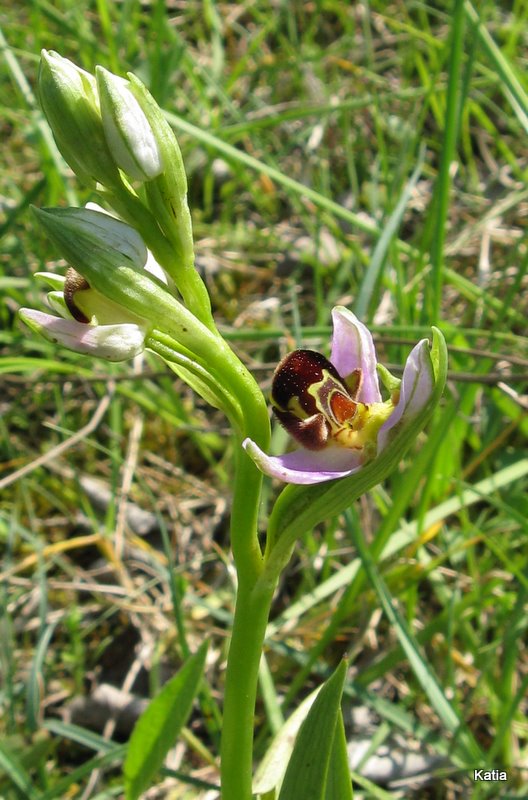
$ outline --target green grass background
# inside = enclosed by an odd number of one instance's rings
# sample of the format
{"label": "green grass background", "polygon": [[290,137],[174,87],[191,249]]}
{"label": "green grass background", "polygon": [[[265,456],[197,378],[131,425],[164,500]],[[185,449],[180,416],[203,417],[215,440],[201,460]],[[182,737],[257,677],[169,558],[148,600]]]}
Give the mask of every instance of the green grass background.
{"label": "green grass background", "polygon": [[[16,322],[18,306],[44,307],[33,272],[62,265],[33,219],[28,206],[78,205],[96,197],[77,183],[61,159],[38,106],[35,90],[40,48],[54,49],[90,71],[98,63],[122,75],[131,69],[145,82],[174,125],[186,161],[197,254],[222,329],[267,391],[274,365],[298,344],[328,349],[330,307],[343,302],[373,327],[381,362],[401,366],[413,343],[438,324],[450,349],[450,377],[443,404],[397,474],[349,510],[300,541],[278,594],[262,667],[255,751],[262,757],[273,732],[346,651],[351,661],[344,708],[365,704],[373,714],[372,748],[398,741],[446,759],[420,788],[371,785],[355,774],[358,797],[526,797],[528,793],[527,655],[528,295],[526,228],[528,209],[527,2],[336,2],[179,2],[6,0],[0,12],[0,258],[0,553],[0,794],[2,798],[120,797],[122,745],[63,720],[70,699],[90,691],[124,650],[132,657],[113,675],[118,686],[149,695],[206,636],[212,641],[206,686],[187,730],[176,779],[169,769],[160,778],[160,797],[202,798],[216,782],[223,670],[234,591],[227,536],[232,450],[224,423],[150,357],[135,367],[83,359],[39,340]],[[123,513],[126,498],[158,515],[162,539],[156,544],[131,532]],[[508,770],[508,784],[473,784],[473,766]],[[107,501],[98,504],[84,481],[96,477],[110,491]],[[267,486],[263,521],[277,487]],[[274,447],[286,447],[284,432],[276,430]]]}

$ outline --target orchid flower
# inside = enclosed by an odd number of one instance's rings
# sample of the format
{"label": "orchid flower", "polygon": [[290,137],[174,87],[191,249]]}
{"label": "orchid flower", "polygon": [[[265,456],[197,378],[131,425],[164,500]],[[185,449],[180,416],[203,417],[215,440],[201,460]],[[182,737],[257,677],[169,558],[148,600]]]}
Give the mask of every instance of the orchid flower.
{"label": "orchid flower", "polygon": [[[242,445],[262,472],[286,482],[296,484],[314,484],[352,475],[383,452],[390,444],[392,436],[398,426],[406,424],[430,402],[435,382],[428,341],[424,338],[412,350],[406,362],[400,382],[378,365],[372,336],[366,327],[346,308],[338,306],[332,311],[333,331],[330,359],[312,350],[297,350],[285,357],[275,371],[272,387],[272,401],[274,412],[280,422],[301,447],[282,456],[272,456],[265,453],[249,438]],[[383,401],[380,390],[378,372],[391,395]]]}
{"label": "orchid flower", "polygon": [[[146,319],[134,313],[92,287],[84,277],[71,266],[64,276],[47,272],[36,273],[36,277],[44,281],[51,289],[47,296],[48,306],[60,316],[26,308],[19,309],[19,316],[29,327],[51,341],[59,343],[68,349],[112,361],[128,360],[142,351],[149,326]],[[81,210],[80,227],[75,230],[73,240],[89,226],[97,239],[105,245],[108,253],[117,252],[163,284],[167,284],[166,275],[147,249],[137,232],[114,217],[95,204],[88,204],[86,212]]]}

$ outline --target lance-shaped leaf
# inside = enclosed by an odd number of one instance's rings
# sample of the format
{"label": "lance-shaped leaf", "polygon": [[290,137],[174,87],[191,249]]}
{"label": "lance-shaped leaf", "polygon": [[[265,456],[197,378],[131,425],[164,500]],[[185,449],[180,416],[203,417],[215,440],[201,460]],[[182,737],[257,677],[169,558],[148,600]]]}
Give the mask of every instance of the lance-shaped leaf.
{"label": "lance-shaped leaf", "polygon": [[204,642],[197,652],[188,659],[180,670],[160,691],[137,722],[131,737],[124,766],[126,800],[136,800],[149,786],[155,774],[161,766],[169,750],[175,743],[178,735],[188,717],[203,674],[208,642]]}
{"label": "lance-shaped leaf", "polygon": [[[328,774],[331,765],[338,767],[338,776],[332,776],[340,783],[342,791],[339,800],[348,800],[351,796],[351,780],[343,781],[341,734],[340,704],[346,672],[347,661],[343,661],[321,689],[299,731],[280,791],[279,800],[325,800],[330,796],[334,800],[335,794],[327,795]],[[335,782],[332,778],[332,793],[335,787]],[[336,749],[333,744],[337,734]]]}

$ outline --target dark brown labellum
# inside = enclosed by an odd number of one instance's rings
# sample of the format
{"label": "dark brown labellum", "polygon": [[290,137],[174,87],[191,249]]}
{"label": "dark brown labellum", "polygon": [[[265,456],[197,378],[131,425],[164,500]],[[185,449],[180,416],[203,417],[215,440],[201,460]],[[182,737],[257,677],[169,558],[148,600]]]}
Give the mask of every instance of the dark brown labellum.
{"label": "dark brown labellum", "polygon": [[310,450],[319,450],[325,448],[328,442],[329,434],[329,427],[322,413],[317,413],[306,419],[302,420],[290,412],[284,412],[274,407],[274,412],[280,422],[290,435],[302,446]]}
{"label": "dark brown labellum", "polygon": [[341,379],[335,368],[327,358],[316,351],[301,349],[288,354],[279,364],[275,371],[272,384],[272,402],[275,407],[284,410],[288,410],[292,399],[297,398],[300,406],[307,415],[315,414],[320,410],[317,406],[315,399],[307,390],[314,384],[324,379],[324,369],[341,384]]}
{"label": "dark brown labellum", "polygon": [[284,358],[277,367],[273,379],[271,396],[275,414],[288,433],[304,447],[311,450],[319,450],[327,445],[329,439],[340,431],[345,424],[350,422],[356,413],[357,404],[351,390],[359,389],[361,378],[360,373],[350,376],[350,384],[346,383],[329,360],[320,353],[310,350],[296,350]]}

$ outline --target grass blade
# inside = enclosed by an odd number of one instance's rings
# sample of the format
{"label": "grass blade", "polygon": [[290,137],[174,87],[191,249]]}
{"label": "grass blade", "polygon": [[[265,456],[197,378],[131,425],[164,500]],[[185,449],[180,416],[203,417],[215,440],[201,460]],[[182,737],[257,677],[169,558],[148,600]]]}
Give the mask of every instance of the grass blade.
{"label": "grass blade", "polygon": [[432,293],[428,317],[433,324],[438,324],[440,317],[442,295],[444,248],[452,178],[452,164],[455,157],[459,126],[460,108],[460,78],[464,40],[464,7],[463,0],[455,0],[451,33],[449,63],[449,75],[447,93],[446,118],[443,137],[441,161],[435,194],[432,205],[435,216],[435,227],[431,251],[432,271]]}
{"label": "grass blade", "polygon": [[356,315],[360,318],[365,318],[374,292],[375,287],[388,251],[389,246],[401,222],[411,195],[420,177],[422,170],[425,151],[422,147],[417,164],[394,209],[390,215],[380,237],[377,242],[364,279],[361,285],[354,308]]}
{"label": "grass blade", "polygon": [[435,711],[448,731],[456,737],[459,751],[465,763],[482,763],[483,755],[477,743],[447,699],[439,682],[424,658],[414,637],[405,621],[394,605],[391,597],[377,569],[373,559],[361,535],[358,535],[354,525],[348,525],[349,531],[353,538],[367,576],[377,595],[384,612],[392,625],[412,669]]}
{"label": "grass blade", "polygon": [[504,94],[525,131],[528,132],[528,95],[522,86],[509,62],[493,39],[489,32],[480,20],[478,13],[470,2],[466,1],[464,5],[465,14],[475,26],[479,41],[491,62],[493,68],[499,76]]}
{"label": "grass blade", "polygon": [[0,741],[0,777],[2,777],[2,772],[8,777],[12,785],[16,787],[23,797],[29,800],[39,800],[40,796],[36,789],[33,785],[29,774],[24,768],[18,757]]}

